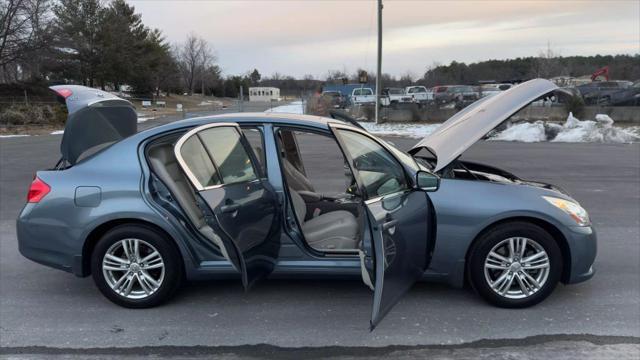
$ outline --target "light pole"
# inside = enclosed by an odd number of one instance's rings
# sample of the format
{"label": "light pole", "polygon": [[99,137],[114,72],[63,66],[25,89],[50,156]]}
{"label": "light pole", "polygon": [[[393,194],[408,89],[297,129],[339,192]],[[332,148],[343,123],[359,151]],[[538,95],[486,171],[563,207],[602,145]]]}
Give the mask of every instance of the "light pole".
{"label": "light pole", "polygon": [[383,7],[382,0],[378,0],[377,11],[378,26],[377,59],[376,86],[375,119],[375,123],[378,124],[380,120],[380,105],[381,91],[382,81],[381,77],[382,75],[381,71],[382,49],[382,11]]}

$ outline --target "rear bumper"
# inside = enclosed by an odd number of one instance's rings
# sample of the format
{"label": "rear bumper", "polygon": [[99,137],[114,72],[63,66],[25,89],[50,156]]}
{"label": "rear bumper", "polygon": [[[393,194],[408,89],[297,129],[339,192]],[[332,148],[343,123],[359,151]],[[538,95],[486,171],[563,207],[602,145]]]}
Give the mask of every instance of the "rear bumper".
{"label": "rear bumper", "polygon": [[28,219],[30,208],[34,204],[27,204],[16,222],[16,230],[19,252],[25,257],[35,262],[54,268],[82,276],[82,262],[80,254],[75,255],[76,252],[69,245],[69,232],[55,224],[49,224],[45,222],[39,222]]}
{"label": "rear bumper", "polygon": [[594,263],[597,252],[597,236],[595,231],[591,226],[583,227],[574,226],[576,227],[569,227],[566,236],[571,256],[570,263],[570,272],[563,281],[568,284],[579,283],[591,279],[595,273]]}

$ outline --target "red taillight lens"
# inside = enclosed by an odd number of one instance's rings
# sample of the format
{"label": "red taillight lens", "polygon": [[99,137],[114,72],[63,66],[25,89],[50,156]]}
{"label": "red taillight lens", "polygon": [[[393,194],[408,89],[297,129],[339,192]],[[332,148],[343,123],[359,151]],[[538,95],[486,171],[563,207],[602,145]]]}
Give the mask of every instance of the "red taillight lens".
{"label": "red taillight lens", "polygon": [[27,197],[27,203],[37,203],[49,193],[51,189],[49,185],[37,177],[35,177],[30,186]]}
{"label": "red taillight lens", "polygon": [[63,89],[65,88],[56,90],[56,92],[57,94],[65,99],[72,95],[74,93],[69,89]]}

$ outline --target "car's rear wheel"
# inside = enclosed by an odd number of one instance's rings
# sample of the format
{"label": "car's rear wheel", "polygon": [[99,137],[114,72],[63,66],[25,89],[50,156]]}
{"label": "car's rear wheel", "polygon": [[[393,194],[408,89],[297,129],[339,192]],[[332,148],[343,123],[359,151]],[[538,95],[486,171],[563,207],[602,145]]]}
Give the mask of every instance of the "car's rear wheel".
{"label": "car's rear wheel", "polygon": [[490,303],[499,307],[518,308],[533,306],[548,297],[554,289],[560,279],[562,271],[562,256],[558,245],[551,235],[539,226],[526,222],[512,222],[498,225],[480,237],[476,242],[470,252],[469,263],[469,277],[474,288],[482,297]]}
{"label": "car's rear wheel", "polygon": [[97,243],[92,254],[92,274],[95,282],[100,291],[109,299],[118,305],[134,308],[144,308],[156,306],[168,300],[179,287],[182,279],[182,268],[178,252],[165,236],[150,227],[138,225],[121,225],[107,232]]}

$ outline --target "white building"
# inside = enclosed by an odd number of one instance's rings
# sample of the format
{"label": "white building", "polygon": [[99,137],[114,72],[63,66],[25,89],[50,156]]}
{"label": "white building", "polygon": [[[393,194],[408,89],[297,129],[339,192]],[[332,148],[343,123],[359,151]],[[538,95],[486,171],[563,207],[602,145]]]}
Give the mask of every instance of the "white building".
{"label": "white building", "polygon": [[275,87],[249,87],[249,101],[257,101],[266,102],[274,100],[279,100],[280,96],[280,89]]}

